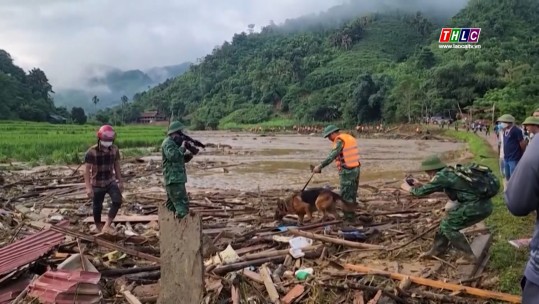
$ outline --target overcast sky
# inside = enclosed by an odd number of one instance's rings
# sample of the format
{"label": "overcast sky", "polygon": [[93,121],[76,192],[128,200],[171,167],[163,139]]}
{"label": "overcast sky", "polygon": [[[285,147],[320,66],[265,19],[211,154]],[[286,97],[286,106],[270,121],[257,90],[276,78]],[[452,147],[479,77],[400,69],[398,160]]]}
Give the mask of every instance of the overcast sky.
{"label": "overcast sky", "polygon": [[77,87],[81,75],[88,66],[97,65],[113,66],[123,69],[143,69],[158,66],[177,64],[186,61],[193,61],[211,51],[213,47],[231,39],[234,33],[246,30],[248,24],[255,23],[257,29],[273,20],[278,24],[286,19],[323,11],[344,1],[341,0],[149,0],[0,0],[0,48],[9,52],[17,64],[27,70],[33,67],[40,67],[46,72],[54,88]]}

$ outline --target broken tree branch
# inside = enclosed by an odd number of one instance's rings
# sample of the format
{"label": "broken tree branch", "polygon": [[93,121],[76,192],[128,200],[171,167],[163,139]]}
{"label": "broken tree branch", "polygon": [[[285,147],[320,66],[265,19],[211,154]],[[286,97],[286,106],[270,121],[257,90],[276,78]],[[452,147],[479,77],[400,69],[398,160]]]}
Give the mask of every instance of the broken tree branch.
{"label": "broken tree branch", "polygon": [[430,232],[438,227],[441,220],[438,220],[434,222],[427,230],[413,238],[407,242],[401,245],[388,249],[390,251],[392,251],[400,249],[404,247],[421,238]]}

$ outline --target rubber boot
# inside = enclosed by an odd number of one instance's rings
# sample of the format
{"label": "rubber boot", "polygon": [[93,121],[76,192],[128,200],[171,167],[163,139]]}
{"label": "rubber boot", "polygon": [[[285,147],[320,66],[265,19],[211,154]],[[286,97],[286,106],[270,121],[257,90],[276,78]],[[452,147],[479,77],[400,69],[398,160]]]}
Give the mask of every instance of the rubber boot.
{"label": "rubber boot", "polygon": [[457,264],[473,264],[477,263],[477,258],[474,253],[471,247],[464,236],[462,234],[461,236],[455,239],[451,240],[451,244],[458,250],[462,251],[465,255],[464,257],[458,260],[457,259]]}
{"label": "rubber boot", "polygon": [[443,253],[447,250],[449,244],[449,240],[442,233],[438,232],[437,232],[435,236],[432,248],[427,252],[423,253],[420,257],[420,258],[427,257],[437,256]]}

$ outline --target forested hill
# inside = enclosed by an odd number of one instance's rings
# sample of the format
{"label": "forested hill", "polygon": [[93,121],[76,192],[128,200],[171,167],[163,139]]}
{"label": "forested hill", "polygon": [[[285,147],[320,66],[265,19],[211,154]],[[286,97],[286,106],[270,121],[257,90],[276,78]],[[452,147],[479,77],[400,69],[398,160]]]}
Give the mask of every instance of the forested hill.
{"label": "forested hill", "polygon": [[[491,107],[495,103],[498,110],[511,113],[522,120],[539,102],[539,0],[503,0],[491,1],[471,0],[466,7],[445,24],[434,24],[435,16],[398,13],[374,14],[353,18],[339,27],[313,22],[296,30],[290,30],[290,23],[285,27],[270,25],[258,33],[234,35],[233,39],[215,50],[187,73],[136,96],[135,103],[148,109],[157,109],[180,117],[197,128],[223,126],[228,122],[241,123],[258,123],[276,117],[287,117],[307,121],[342,120],[349,124],[382,120],[389,121],[405,121],[426,115],[454,113],[472,104],[476,107]],[[438,38],[442,27],[481,28],[479,43],[482,49],[439,49]]]}
{"label": "forested hill", "polygon": [[27,73],[21,68],[15,65],[11,56],[8,52],[0,49],[0,120],[5,119],[18,119],[40,121],[48,119],[49,114],[63,114],[67,113],[67,109],[56,109],[51,97],[52,89],[44,72],[36,67]]}

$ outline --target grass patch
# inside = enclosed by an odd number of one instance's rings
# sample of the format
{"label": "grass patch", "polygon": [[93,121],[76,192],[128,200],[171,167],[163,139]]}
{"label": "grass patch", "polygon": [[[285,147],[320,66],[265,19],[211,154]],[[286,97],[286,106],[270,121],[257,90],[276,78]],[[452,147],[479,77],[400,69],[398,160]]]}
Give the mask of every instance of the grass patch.
{"label": "grass patch", "polygon": [[[514,217],[506,208],[503,197],[503,193],[499,193],[493,200],[494,208],[493,214],[485,221],[493,235],[493,243],[491,247],[491,258],[488,266],[488,270],[498,275],[499,279],[498,290],[504,292],[515,294],[520,294],[521,292],[519,283],[529,255],[528,250],[524,249],[518,250],[507,242],[512,239],[530,237],[533,232],[535,220],[533,215],[525,217]],[[499,159],[489,143],[484,139],[472,133],[452,131],[450,130],[445,133],[454,138],[465,141],[469,144],[469,149],[474,155],[474,161],[489,166],[497,175],[502,180],[499,170]]]}

